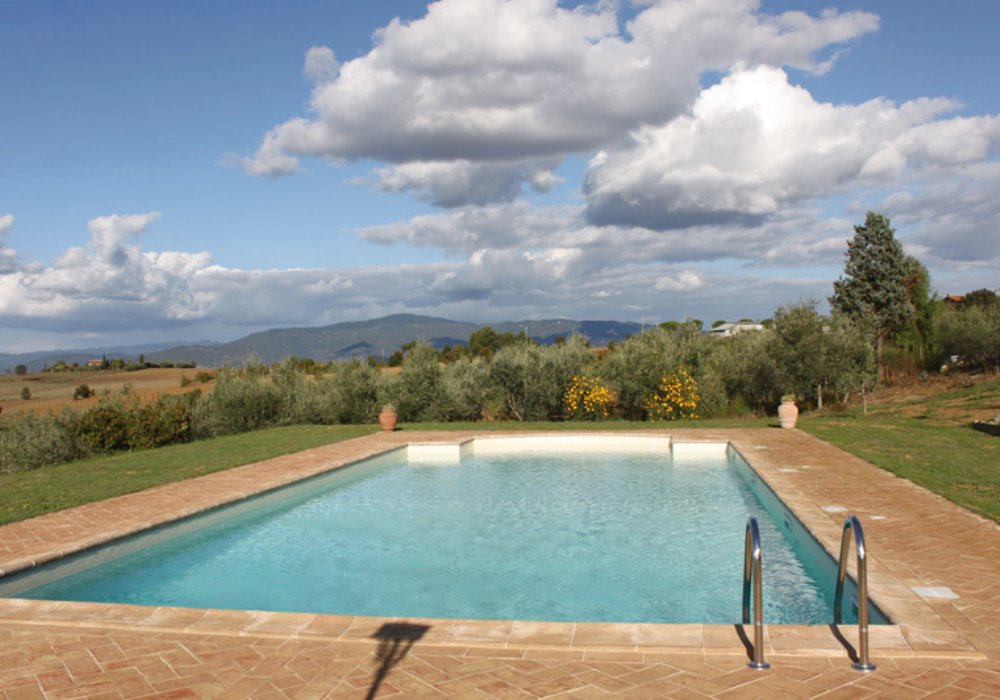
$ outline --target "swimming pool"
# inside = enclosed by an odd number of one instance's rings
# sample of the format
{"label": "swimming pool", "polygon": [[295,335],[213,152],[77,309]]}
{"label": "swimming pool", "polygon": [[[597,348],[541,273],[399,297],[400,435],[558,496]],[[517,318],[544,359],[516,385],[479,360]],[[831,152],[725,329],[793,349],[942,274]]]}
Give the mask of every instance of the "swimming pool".
{"label": "swimming pool", "polygon": [[815,552],[803,551],[811,537],[796,537],[780,512],[774,524],[756,494],[752,470],[726,445],[672,445],[667,439],[573,438],[481,439],[464,445],[409,447],[276,492],[60,562],[56,568],[0,583],[0,594],[47,599],[367,615],[505,619],[734,623],[740,619],[743,529],[748,514],[759,518],[765,550],[765,619],[770,623],[828,623],[832,593],[817,582],[831,582]]}

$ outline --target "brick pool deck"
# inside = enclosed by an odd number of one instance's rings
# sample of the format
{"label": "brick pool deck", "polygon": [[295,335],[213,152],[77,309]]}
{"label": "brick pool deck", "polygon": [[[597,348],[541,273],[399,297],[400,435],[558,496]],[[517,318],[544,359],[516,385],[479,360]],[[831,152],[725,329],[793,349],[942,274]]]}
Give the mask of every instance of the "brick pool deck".
{"label": "brick pool deck", "polygon": [[[660,625],[404,619],[214,610],[0,599],[0,700],[47,698],[598,698],[789,698],[1000,698],[1000,526],[799,431],[754,429],[642,432],[643,436],[668,435],[678,442],[729,441],[829,551],[837,552],[845,514],[858,515],[868,540],[871,596],[896,624],[871,628],[871,657],[878,670],[865,674],[851,670],[849,655],[857,641],[856,626],[767,626],[766,653],[773,668],[759,672],[746,668],[750,630],[732,625]],[[456,442],[496,432],[400,432],[355,439],[0,527],[0,572],[9,574],[76,551],[284,484],[408,443]],[[949,588],[956,598],[922,597],[913,588]]]}

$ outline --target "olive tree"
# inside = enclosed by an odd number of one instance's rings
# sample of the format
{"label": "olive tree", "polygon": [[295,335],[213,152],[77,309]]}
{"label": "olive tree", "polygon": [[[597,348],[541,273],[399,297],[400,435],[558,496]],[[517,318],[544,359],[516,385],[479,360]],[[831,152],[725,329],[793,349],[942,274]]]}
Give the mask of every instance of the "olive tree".
{"label": "olive tree", "polygon": [[620,404],[626,418],[640,421],[646,417],[645,404],[649,396],[656,392],[662,377],[676,371],[681,366],[681,335],[657,327],[629,337],[616,348],[605,360],[605,370],[618,392]]}
{"label": "olive tree", "polygon": [[501,399],[505,416],[521,421],[553,420],[561,415],[562,399],[573,376],[582,372],[592,358],[582,336],[575,335],[565,342],[544,348],[534,344],[517,344],[504,346],[492,359],[489,375],[490,383]]}
{"label": "olive tree", "polygon": [[369,364],[356,358],[335,365],[329,378],[324,381],[324,393],[327,404],[326,413],[328,417],[326,422],[361,424],[374,422],[379,411],[378,398],[378,389],[379,371]]}
{"label": "olive tree", "polygon": [[429,343],[419,342],[412,347],[405,358],[398,380],[396,406],[401,421],[416,421],[439,420],[443,418],[443,392],[441,380],[442,373],[437,352]]}
{"label": "olive tree", "polygon": [[814,396],[819,407],[822,403],[822,386],[826,377],[828,360],[823,320],[816,310],[816,301],[807,301],[796,305],[779,308],[774,315],[769,347],[777,365],[782,394],[792,393],[803,397]]}
{"label": "olive tree", "polygon": [[781,392],[781,383],[778,363],[771,351],[772,331],[766,330],[758,332],[746,332],[727,337],[712,338],[715,347],[709,359],[706,375],[721,385],[729,412],[739,414],[748,411],[765,412],[777,405]]}
{"label": "olive tree", "polygon": [[985,370],[991,368],[1000,375],[1000,304],[989,306],[972,305],[957,309],[947,309],[940,315],[938,326],[938,333],[943,351],[948,355],[957,355],[964,362],[976,368]]}

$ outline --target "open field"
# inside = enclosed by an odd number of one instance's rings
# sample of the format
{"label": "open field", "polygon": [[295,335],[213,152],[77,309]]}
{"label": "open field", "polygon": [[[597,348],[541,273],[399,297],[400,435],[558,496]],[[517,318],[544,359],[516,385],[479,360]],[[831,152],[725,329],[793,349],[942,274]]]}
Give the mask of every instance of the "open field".
{"label": "open field", "polygon": [[[192,380],[199,371],[212,371],[202,369],[154,368],[127,372],[115,370],[34,373],[23,376],[7,375],[0,376],[0,406],[5,414],[29,411],[42,414],[52,411],[57,413],[65,406],[80,408],[97,403],[98,396],[83,400],[73,400],[74,389],[81,384],[86,384],[99,395],[105,391],[117,392],[127,385],[139,395],[151,398],[161,393],[182,393],[196,389],[209,390],[213,383],[202,384],[195,382],[184,388],[179,385],[184,375]],[[23,400],[20,395],[25,387],[31,392],[31,399]]]}

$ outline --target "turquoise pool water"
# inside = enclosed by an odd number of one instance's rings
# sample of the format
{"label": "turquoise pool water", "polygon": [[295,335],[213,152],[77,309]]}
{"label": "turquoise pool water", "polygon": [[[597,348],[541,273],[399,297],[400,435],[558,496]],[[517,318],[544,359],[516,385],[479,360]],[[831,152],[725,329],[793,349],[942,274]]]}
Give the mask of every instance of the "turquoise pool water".
{"label": "turquoise pool water", "polygon": [[670,454],[536,454],[472,456],[452,465],[407,464],[402,456],[368,463],[244,506],[232,517],[223,509],[209,516],[210,523],[191,522],[154,532],[158,543],[133,551],[130,542],[97,558],[109,559],[96,566],[68,559],[65,570],[83,569],[17,593],[20,597],[138,604],[390,616],[571,621],[615,621],[733,623],[740,621],[744,524],[749,514],[758,517],[764,549],[765,619],[768,623],[827,624],[831,619],[831,579],[811,561],[812,555],[799,556],[755,496],[739,456],[671,458]]}

